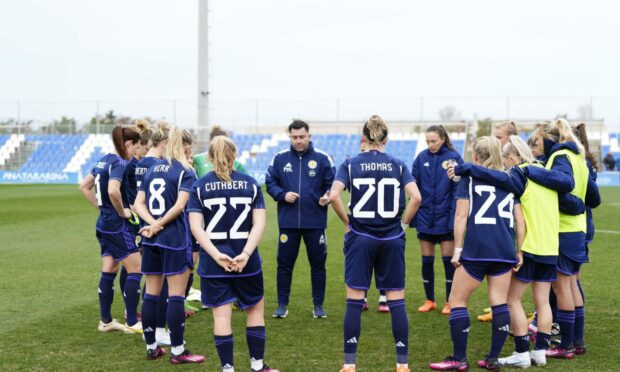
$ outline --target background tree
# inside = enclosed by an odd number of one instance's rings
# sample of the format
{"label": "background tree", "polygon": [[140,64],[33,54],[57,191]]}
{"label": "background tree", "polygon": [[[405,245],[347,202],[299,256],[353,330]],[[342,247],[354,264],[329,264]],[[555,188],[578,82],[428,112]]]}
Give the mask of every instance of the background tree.
{"label": "background tree", "polygon": [[451,105],[448,105],[438,110],[438,115],[441,121],[454,121],[459,119],[460,117],[460,113],[455,107]]}
{"label": "background tree", "polygon": [[491,133],[492,123],[492,119],[490,118],[484,118],[486,119],[478,120],[478,123],[477,121],[478,127],[476,133],[476,138],[483,136],[489,136]]}

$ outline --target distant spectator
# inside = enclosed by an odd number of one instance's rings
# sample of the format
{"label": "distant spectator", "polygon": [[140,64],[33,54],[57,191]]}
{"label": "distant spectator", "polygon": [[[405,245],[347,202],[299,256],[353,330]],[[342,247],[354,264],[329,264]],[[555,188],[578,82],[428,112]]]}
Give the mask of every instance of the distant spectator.
{"label": "distant spectator", "polygon": [[609,152],[608,152],[603,161],[607,171],[615,171],[616,161],[611,151]]}

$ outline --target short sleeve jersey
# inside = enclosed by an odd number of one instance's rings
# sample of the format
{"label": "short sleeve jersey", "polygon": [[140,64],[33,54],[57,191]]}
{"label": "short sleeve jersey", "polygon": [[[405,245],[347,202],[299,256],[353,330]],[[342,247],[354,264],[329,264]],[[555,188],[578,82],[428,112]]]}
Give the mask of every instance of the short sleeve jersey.
{"label": "short sleeve jersey", "polygon": [[[222,181],[211,171],[194,183],[187,209],[189,213],[201,213],[204,219],[204,225],[211,241],[219,251],[233,258],[240,254],[244,248],[252,226],[252,213],[254,209],[266,209],[262,191],[255,179],[250,176],[233,170],[230,182]],[[241,273],[229,273],[219,266],[204,250],[200,251],[200,259],[198,273],[202,278],[234,277],[255,275],[261,272],[261,258],[256,248],[250,257],[246,266]]]}
{"label": "short sleeve jersey", "polygon": [[[192,184],[197,180],[193,169],[185,169],[181,163],[175,160],[169,162],[166,160],[159,160],[156,164],[149,168],[140,186],[139,190],[145,192],[145,197],[147,206],[150,213],[155,219],[162,217],[173,207],[177,200],[180,192],[190,192]],[[143,239],[143,244],[148,245],[154,245],[162,248],[176,250],[188,249],[191,245],[188,222],[185,213],[181,213],[175,220],[167,224],[163,230],[153,237]]]}
{"label": "short sleeve jersey", "polygon": [[467,222],[467,227],[461,259],[468,261],[495,261],[517,263],[514,232],[514,216],[513,212],[514,204],[519,202],[512,193],[488,184],[476,178],[464,176],[458,184],[455,194],[456,199],[464,199],[469,200],[469,214]]}
{"label": "short sleeve jersey", "polygon": [[123,183],[126,190],[126,198],[129,205],[133,205],[137,194],[137,187],[135,177],[135,171],[138,161],[139,160],[134,157],[127,162],[125,177]]}
{"label": "short sleeve jersey", "polygon": [[406,204],[404,188],[407,184],[414,181],[410,171],[402,161],[382,152],[372,150],[358,155],[352,158],[345,160],[338,170],[336,180],[342,182],[351,193],[349,208],[351,212],[349,216],[350,226],[353,232],[381,239],[391,239],[399,237],[404,233],[400,225],[402,214]]}
{"label": "short sleeve jersey", "polygon": [[136,184],[136,188],[139,189],[149,168],[160,161],[161,159],[154,157],[150,156],[148,157],[144,157],[140,159],[136,165],[135,170],[135,177],[134,177]]}
{"label": "short sleeve jersey", "polygon": [[[117,155],[109,153],[99,160],[92,169],[90,173],[95,179],[95,189],[97,202],[100,212],[96,227],[97,230],[104,233],[115,233],[119,232],[125,228],[125,221],[120,217],[110,201],[108,190],[109,182],[115,180],[121,182],[121,195],[126,195],[123,185],[123,180],[126,179],[126,168],[127,162]],[[124,206],[129,207],[124,196],[123,201]]]}

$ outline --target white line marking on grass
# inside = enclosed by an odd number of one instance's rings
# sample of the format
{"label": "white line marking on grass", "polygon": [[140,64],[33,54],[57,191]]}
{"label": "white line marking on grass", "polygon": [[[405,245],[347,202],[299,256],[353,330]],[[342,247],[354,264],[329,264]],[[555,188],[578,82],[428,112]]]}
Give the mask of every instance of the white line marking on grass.
{"label": "white line marking on grass", "polygon": [[608,230],[602,230],[596,229],[595,232],[603,233],[614,234],[620,234],[620,231]]}

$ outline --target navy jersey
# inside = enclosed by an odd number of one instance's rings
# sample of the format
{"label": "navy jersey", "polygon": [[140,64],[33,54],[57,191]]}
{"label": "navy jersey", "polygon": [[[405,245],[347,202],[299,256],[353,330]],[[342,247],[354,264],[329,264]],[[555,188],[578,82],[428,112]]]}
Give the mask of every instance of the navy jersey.
{"label": "navy jersey", "polygon": [[[106,233],[115,233],[119,232],[125,228],[125,220],[118,215],[110,200],[108,192],[108,185],[110,180],[118,180],[121,184],[121,195],[126,196],[126,192],[123,189],[123,180],[125,179],[127,162],[116,154],[108,153],[96,163],[90,173],[95,179],[96,197],[100,212],[96,227],[97,230]],[[124,207],[127,207],[126,201],[126,197],[123,197],[123,201]]]}
{"label": "navy jersey", "polygon": [[[233,258],[240,254],[244,248],[252,226],[252,210],[257,209],[265,209],[265,204],[261,188],[251,176],[233,170],[231,176],[232,182],[221,181],[214,172],[209,172],[193,185],[187,210],[191,213],[202,213],[204,220],[204,225],[211,241],[219,251]],[[242,273],[228,273],[214,261],[203,248],[200,252],[198,274],[204,278],[211,278],[235,276],[251,276],[261,272],[261,261],[257,248],[251,255]]]}
{"label": "navy jersey", "polygon": [[129,205],[133,205],[137,194],[137,187],[135,177],[135,171],[138,160],[134,157],[128,161],[126,167],[126,175],[123,181],[123,185],[126,191],[126,198]]}
{"label": "navy jersey", "polygon": [[[140,186],[139,190],[145,192],[146,204],[151,215],[156,219],[164,216],[175,204],[181,191],[191,192],[191,186],[195,182],[196,178],[195,172],[191,169],[185,169],[181,163],[175,160],[170,163],[166,160],[159,160],[156,164],[149,168]],[[162,248],[177,250],[186,249],[191,246],[187,216],[182,212],[175,220],[167,224],[161,232],[151,238],[143,238],[143,245],[155,245]]]}
{"label": "navy jersey", "polygon": [[149,157],[144,157],[140,159],[137,163],[135,167],[135,174],[134,178],[136,183],[136,188],[139,189],[142,182],[149,168],[160,161],[160,159],[156,157],[148,156]]}
{"label": "navy jersey", "polygon": [[349,217],[351,231],[356,233],[369,235],[374,238],[385,239],[393,239],[402,235],[401,218],[405,205],[404,186],[415,181],[406,165],[400,160],[382,152],[371,150],[344,161],[337,172],[336,179],[344,184],[351,194],[349,206],[351,213]]}
{"label": "navy jersey", "polygon": [[463,260],[478,261],[497,261],[513,263],[517,262],[515,245],[514,226],[514,216],[513,212],[514,204],[520,202],[514,196],[514,194],[472,177],[465,177],[458,183],[455,195],[456,199],[469,199],[469,216],[467,222],[467,228],[461,256]]}

